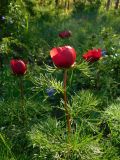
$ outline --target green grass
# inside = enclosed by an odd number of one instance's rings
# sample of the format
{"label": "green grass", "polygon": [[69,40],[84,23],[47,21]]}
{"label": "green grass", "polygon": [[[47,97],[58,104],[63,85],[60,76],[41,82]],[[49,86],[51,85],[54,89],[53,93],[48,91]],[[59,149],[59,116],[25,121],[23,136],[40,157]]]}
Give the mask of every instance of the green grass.
{"label": "green grass", "polygon": [[[66,12],[62,9],[55,10],[53,5],[40,8],[36,4],[34,7],[35,14],[34,16],[28,15],[28,11],[23,9],[23,13],[18,10],[13,10],[8,16],[8,21],[11,17],[16,21],[12,24],[12,28],[8,22],[7,31],[8,32],[12,33],[10,39],[9,35],[0,41],[0,51],[3,61],[3,65],[0,70],[0,88],[1,92],[0,103],[0,160],[78,160],[120,160],[119,150],[120,136],[119,138],[120,126],[119,114],[120,110],[119,91],[120,83],[119,79],[120,75],[120,55],[120,46],[119,48],[120,30],[118,26],[120,20],[119,11],[110,10],[108,12],[104,10],[102,5],[98,10],[93,12],[88,7],[83,11],[77,10],[77,12]],[[55,46],[70,45],[74,47],[77,53],[76,67],[68,71],[67,91],[69,111],[72,117],[71,119],[72,133],[70,139],[68,138],[66,128],[66,122],[63,104],[63,71],[55,69],[50,58],[49,52]],[[22,103],[20,98],[19,77],[12,75],[10,70],[9,61],[14,55],[16,55],[29,60],[27,72],[23,79],[24,87],[24,113],[22,109]],[[89,64],[83,61],[82,54],[93,48],[101,48],[107,50],[107,56],[93,64]],[[58,33],[64,29],[68,29],[72,31],[72,37],[63,40],[58,37]],[[57,91],[53,96],[49,97],[45,89],[53,87]],[[28,16],[25,20],[23,19]]]}

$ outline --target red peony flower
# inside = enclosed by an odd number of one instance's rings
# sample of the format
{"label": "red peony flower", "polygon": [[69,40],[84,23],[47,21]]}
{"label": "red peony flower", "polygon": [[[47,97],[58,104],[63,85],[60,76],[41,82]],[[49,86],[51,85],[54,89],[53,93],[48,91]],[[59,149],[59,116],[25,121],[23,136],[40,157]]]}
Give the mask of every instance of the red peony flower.
{"label": "red peony flower", "polygon": [[11,68],[14,74],[19,75],[24,75],[26,73],[27,67],[26,63],[22,60],[12,59],[10,62]]}
{"label": "red peony flower", "polygon": [[72,34],[71,31],[66,31],[68,30],[64,31],[63,31],[59,33],[59,37],[63,39],[65,38],[69,38]]}
{"label": "red peony flower", "polygon": [[94,50],[89,50],[87,53],[83,54],[83,58],[87,61],[92,63],[93,62],[97,61],[98,60],[102,57],[102,50],[100,49],[92,49]]}
{"label": "red peony flower", "polygon": [[53,61],[56,66],[56,67],[61,68],[67,68],[71,67],[74,63],[76,59],[76,53],[75,49],[69,46],[64,46],[62,47],[54,48],[50,51],[50,55]]}

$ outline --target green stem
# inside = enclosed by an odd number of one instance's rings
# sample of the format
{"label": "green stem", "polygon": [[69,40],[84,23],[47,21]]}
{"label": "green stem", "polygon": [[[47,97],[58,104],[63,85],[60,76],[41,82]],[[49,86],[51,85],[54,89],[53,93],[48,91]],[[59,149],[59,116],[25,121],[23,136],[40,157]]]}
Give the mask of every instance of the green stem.
{"label": "green stem", "polygon": [[23,84],[23,80],[21,76],[20,78],[20,91],[21,103],[21,107],[24,114],[24,95]]}
{"label": "green stem", "polygon": [[72,82],[73,74],[73,69],[71,74],[70,81],[70,88],[72,86]]}
{"label": "green stem", "polygon": [[66,115],[67,127],[68,131],[68,135],[70,135],[71,131],[71,118],[69,112],[69,110],[67,104],[67,94],[66,89],[67,75],[67,69],[65,69],[64,74],[64,106]]}
{"label": "green stem", "polygon": [[27,116],[25,110],[25,106],[24,108],[25,104],[24,101],[25,103],[24,98],[24,90],[23,81],[23,77],[19,77],[20,79],[20,84],[19,82],[20,88],[20,93],[21,105],[21,109],[23,117],[23,122],[26,122],[27,125]]}

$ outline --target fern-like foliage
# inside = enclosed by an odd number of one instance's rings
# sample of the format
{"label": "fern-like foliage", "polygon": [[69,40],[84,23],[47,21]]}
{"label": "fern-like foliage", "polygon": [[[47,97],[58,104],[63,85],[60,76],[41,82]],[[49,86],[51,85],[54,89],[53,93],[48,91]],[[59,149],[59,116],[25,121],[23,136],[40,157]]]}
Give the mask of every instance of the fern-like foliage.
{"label": "fern-like foliage", "polygon": [[78,116],[82,117],[81,116],[83,117],[88,114],[92,111],[97,111],[96,107],[99,103],[98,99],[94,96],[92,92],[88,90],[87,91],[83,90],[79,92],[75,94],[75,95],[72,99],[72,105],[71,109],[73,117],[77,118]]}
{"label": "fern-like foliage", "polygon": [[74,129],[75,128],[78,129],[82,132],[80,133],[84,135],[87,133],[91,133],[90,132],[94,133],[98,133],[99,131],[98,125],[100,118],[100,112],[97,107],[99,103],[99,101],[96,97],[91,91],[87,90],[83,90],[79,92],[75,94],[76,95],[72,97],[72,104],[70,108],[70,110],[73,120],[73,126],[75,125]]}
{"label": "fern-like foliage", "polygon": [[83,61],[79,62],[81,63],[77,62],[79,63],[75,65],[75,69],[79,70],[80,71],[85,75],[89,77],[91,74],[90,68],[92,68],[92,64],[91,66],[87,65],[89,64]]}
{"label": "fern-like foliage", "polygon": [[68,160],[66,159],[75,160],[79,159],[84,160],[95,160],[101,156],[102,154],[100,147],[98,143],[98,140],[95,138],[87,136],[85,137],[81,137],[79,132],[78,130],[75,134],[71,135],[71,138],[68,143],[67,135],[64,127],[62,123],[60,123],[55,120],[48,118],[48,120],[44,123],[44,127],[42,123],[37,125],[33,126],[32,130],[28,133],[28,136],[30,140],[32,143],[33,147],[37,147],[40,149],[39,153],[34,154],[41,159],[58,160]]}
{"label": "fern-like foliage", "polygon": [[110,128],[111,133],[111,137],[113,140],[114,142],[115,140],[116,144],[120,144],[120,103],[114,103],[108,107],[105,112],[104,117],[104,118],[107,122]]}
{"label": "fern-like foliage", "polygon": [[[39,91],[38,92],[42,90],[44,90],[44,91],[48,88],[52,88],[56,90],[56,92],[61,93],[63,93],[63,82],[60,81],[55,78],[50,74],[52,73],[48,74],[44,74],[40,73],[39,76],[40,77],[35,77],[34,79],[32,78],[31,80],[34,84],[33,90],[35,91]],[[53,69],[52,71],[54,71]]]}

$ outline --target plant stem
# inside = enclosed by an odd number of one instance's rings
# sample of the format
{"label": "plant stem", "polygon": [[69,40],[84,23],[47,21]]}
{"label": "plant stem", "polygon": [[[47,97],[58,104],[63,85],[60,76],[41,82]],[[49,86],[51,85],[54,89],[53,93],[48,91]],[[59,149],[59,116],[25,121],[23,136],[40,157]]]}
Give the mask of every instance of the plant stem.
{"label": "plant stem", "polygon": [[25,112],[24,103],[24,90],[23,81],[23,77],[19,77],[20,81],[19,86],[20,84],[20,97],[21,105],[21,109],[23,117],[23,123],[25,120],[27,124],[27,117]]}
{"label": "plant stem", "polygon": [[68,135],[70,135],[71,131],[71,120],[68,108],[67,103],[67,94],[66,89],[67,75],[67,69],[65,69],[64,72],[64,105],[66,116],[67,125],[68,131]]}
{"label": "plant stem", "polygon": [[23,80],[21,76],[20,79],[20,91],[21,103],[22,110],[24,111],[24,97],[23,84]]}

